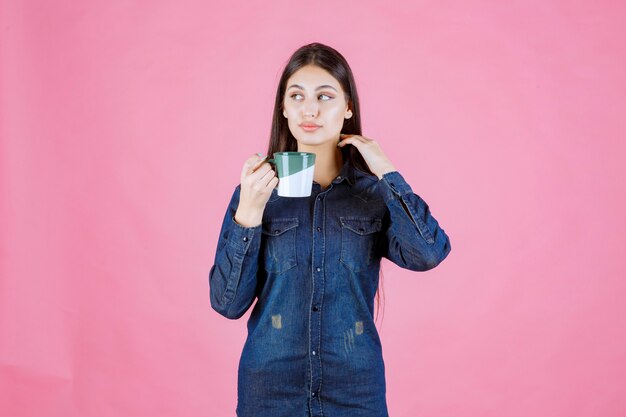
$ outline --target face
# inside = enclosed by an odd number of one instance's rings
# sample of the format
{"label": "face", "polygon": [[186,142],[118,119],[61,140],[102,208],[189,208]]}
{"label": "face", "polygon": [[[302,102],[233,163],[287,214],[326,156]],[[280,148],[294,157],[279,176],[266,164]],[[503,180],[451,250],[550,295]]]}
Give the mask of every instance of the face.
{"label": "face", "polygon": [[[348,106],[344,92],[338,81],[324,69],[313,65],[308,65],[299,69],[287,80],[285,97],[283,99],[283,116],[287,118],[289,129],[298,142],[308,145],[314,145],[332,141],[337,142],[345,119],[351,118],[352,113]],[[315,125],[320,127],[307,128],[306,125]]]}

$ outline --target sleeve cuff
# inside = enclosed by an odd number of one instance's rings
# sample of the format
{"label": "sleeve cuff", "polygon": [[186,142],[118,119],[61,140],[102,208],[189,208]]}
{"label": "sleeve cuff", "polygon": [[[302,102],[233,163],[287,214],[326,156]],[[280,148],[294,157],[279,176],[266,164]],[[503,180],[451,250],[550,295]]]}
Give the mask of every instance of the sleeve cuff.
{"label": "sleeve cuff", "polygon": [[382,188],[385,190],[385,201],[387,202],[395,198],[404,196],[413,192],[412,189],[401,174],[397,171],[393,171],[384,174],[380,180],[386,186]]}
{"label": "sleeve cuff", "polygon": [[240,250],[245,254],[254,238],[260,231],[262,225],[259,225],[251,227],[247,227],[243,226],[236,222],[235,217],[231,215],[230,219],[231,225],[230,230],[230,234],[228,238],[229,244],[236,249]]}

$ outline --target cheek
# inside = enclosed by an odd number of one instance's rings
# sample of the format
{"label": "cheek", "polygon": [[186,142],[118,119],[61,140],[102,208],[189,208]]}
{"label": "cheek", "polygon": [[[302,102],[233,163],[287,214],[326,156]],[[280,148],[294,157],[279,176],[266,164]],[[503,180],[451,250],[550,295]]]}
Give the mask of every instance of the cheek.
{"label": "cheek", "polygon": [[291,105],[286,105],[284,108],[289,118],[292,118],[296,117],[299,111],[299,107],[293,104],[289,104]]}
{"label": "cheek", "polygon": [[327,113],[333,117],[340,117],[343,115],[344,111],[344,106],[337,102],[336,102],[331,105],[327,107]]}
{"label": "cheek", "polygon": [[294,109],[286,108],[284,112],[286,115],[289,122],[290,124],[293,120],[294,122],[296,117],[296,112]]}
{"label": "cheek", "polygon": [[339,124],[340,126],[343,122],[344,118],[344,112],[342,108],[332,108],[328,113],[328,120],[335,124]]}

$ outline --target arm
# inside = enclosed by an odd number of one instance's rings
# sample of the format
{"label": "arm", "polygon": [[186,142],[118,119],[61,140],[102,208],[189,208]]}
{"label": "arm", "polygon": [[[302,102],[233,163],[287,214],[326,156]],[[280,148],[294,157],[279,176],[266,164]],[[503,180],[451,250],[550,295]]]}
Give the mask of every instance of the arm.
{"label": "arm", "polygon": [[241,185],[237,185],[230,201],[221,228],[214,263],[209,272],[210,301],[213,309],[222,315],[230,319],[238,319],[246,312],[254,300],[257,281],[258,260],[261,236],[261,225],[250,227],[243,226],[236,222],[234,218],[239,202]]}
{"label": "arm", "polygon": [[428,206],[424,200],[412,191],[410,186],[398,171],[384,173],[379,182],[380,187],[389,211],[389,218],[385,220],[385,232],[381,245],[382,255],[400,267],[415,271],[425,271],[435,267],[446,258],[451,250],[450,240],[445,232],[431,214]]}

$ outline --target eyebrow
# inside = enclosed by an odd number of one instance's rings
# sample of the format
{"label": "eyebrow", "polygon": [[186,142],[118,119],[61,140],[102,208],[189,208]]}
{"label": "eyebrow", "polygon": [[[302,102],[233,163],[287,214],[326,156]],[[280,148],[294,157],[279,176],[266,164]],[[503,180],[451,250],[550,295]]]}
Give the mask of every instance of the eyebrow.
{"label": "eyebrow", "polygon": [[[337,91],[337,89],[330,85],[321,85],[314,90],[316,91],[325,88],[330,88],[336,91]],[[291,84],[287,89],[294,87],[300,88],[300,89],[304,90],[304,87],[300,85],[296,84]]]}

